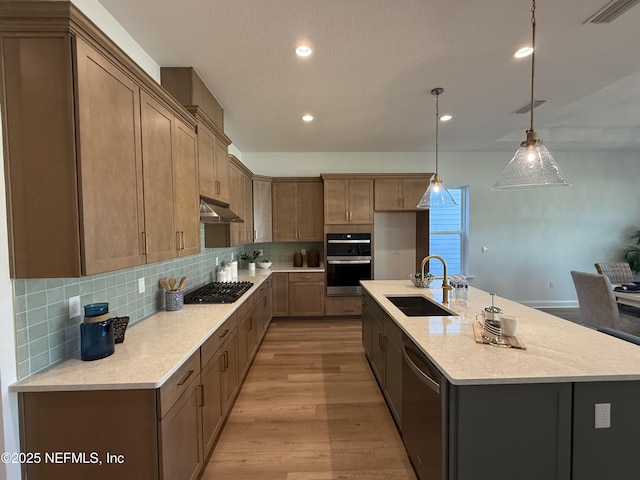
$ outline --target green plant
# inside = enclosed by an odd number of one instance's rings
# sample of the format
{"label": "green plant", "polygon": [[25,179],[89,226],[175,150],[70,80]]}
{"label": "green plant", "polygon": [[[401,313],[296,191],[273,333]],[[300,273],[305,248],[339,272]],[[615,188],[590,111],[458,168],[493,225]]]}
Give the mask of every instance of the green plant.
{"label": "green plant", "polygon": [[629,239],[637,239],[636,245],[631,245],[625,248],[624,256],[625,260],[629,263],[631,270],[635,273],[640,273],[640,230],[639,230],[629,237]]}
{"label": "green plant", "polygon": [[265,259],[260,260],[260,263],[268,263],[272,261],[270,260],[265,258]]}
{"label": "green plant", "polygon": [[250,263],[254,263],[256,259],[260,256],[260,252],[258,251],[253,251],[253,254],[243,253],[240,257],[241,259],[249,262]]}

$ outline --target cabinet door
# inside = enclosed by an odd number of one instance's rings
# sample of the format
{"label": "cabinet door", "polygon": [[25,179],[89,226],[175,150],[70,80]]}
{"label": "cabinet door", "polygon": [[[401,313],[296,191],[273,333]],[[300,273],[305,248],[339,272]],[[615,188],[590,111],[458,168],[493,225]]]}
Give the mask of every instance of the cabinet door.
{"label": "cabinet door", "polygon": [[324,282],[311,281],[309,282],[289,282],[289,290],[290,316],[324,316],[324,299],[325,293]]}
{"label": "cabinet door", "polygon": [[349,179],[324,179],[324,224],[345,224],[349,223],[348,213],[349,191]]}
{"label": "cabinet door", "polygon": [[273,242],[272,217],[272,185],[271,181],[253,179],[253,184],[253,238],[256,243]]}
{"label": "cabinet door", "polygon": [[225,414],[231,407],[238,384],[238,372],[237,345],[237,332],[233,332],[232,336],[226,341],[222,347],[223,361],[223,366],[221,378],[221,388],[222,410]]}
{"label": "cabinet door", "polygon": [[296,214],[298,227],[298,240],[303,241],[323,241],[324,230],[323,217],[323,187],[321,182],[299,182],[297,186],[297,210]]}
{"label": "cabinet door", "polygon": [[375,179],[375,211],[397,211],[402,210],[403,203],[401,183],[400,179]]}
{"label": "cabinet door", "polygon": [[245,208],[244,223],[244,243],[254,243],[254,228],[253,205],[253,182],[251,178],[245,174],[243,175],[244,181],[244,190],[245,200],[244,204]]}
{"label": "cabinet door", "polygon": [[214,177],[216,182],[217,194],[214,198],[226,203],[230,203],[230,169],[228,155],[228,147],[223,141],[216,137],[215,140],[215,150]]}
{"label": "cabinet door", "polygon": [[384,374],[385,380],[384,387],[385,397],[386,397],[392,413],[396,421],[397,425],[402,425],[402,363],[403,361],[401,347],[391,340],[390,335],[385,335],[384,341],[385,343],[385,353]]}
{"label": "cabinet door", "polygon": [[[81,228],[84,255],[83,262],[83,273],[87,275],[139,265],[145,263],[143,237],[145,216],[143,208],[142,155],[140,136],[140,90],[133,81],[80,39],[77,39],[77,86],[79,134],[79,171],[81,186],[82,219]],[[171,154],[169,149],[167,153],[168,159],[157,158],[158,167],[162,172],[171,171],[168,163]],[[167,241],[160,248],[171,248],[169,239],[164,237],[160,241]],[[166,132],[169,124],[158,125],[159,130]],[[170,196],[164,206],[172,209]],[[147,134],[154,136],[153,129],[149,127]],[[170,142],[170,131],[163,143]],[[172,223],[172,210],[168,216]]]}
{"label": "cabinet door", "polygon": [[194,131],[175,118],[172,140],[172,147],[174,183],[174,214],[176,229],[178,256],[185,256],[200,253],[200,230],[199,209],[198,176],[196,149],[196,137]]}
{"label": "cabinet door", "polygon": [[199,374],[160,422],[160,445],[162,472],[162,479],[176,479],[195,480],[198,476],[203,464],[202,433],[202,423],[200,403],[200,389]]}
{"label": "cabinet door", "polygon": [[174,227],[174,210],[173,205],[174,199],[172,153],[172,139],[174,116],[168,109],[144,92],[141,92],[142,108],[142,136],[144,192],[145,228],[146,240],[147,262],[152,263],[177,257],[176,229]]}
{"label": "cabinet door", "polygon": [[221,386],[221,374],[223,369],[224,357],[221,353],[217,353],[203,368],[201,374],[203,393],[202,416],[202,430],[204,454],[206,456],[213,446],[216,437],[221,427],[224,416],[222,411]]}
{"label": "cabinet door", "polygon": [[247,371],[249,363],[249,324],[250,320],[249,316],[244,316],[240,321],[238,325],[237,336],[237,367],[239,378],[239,383],[241,383]]}
{"label": "cabinet door", "polygon": [[429,185],[430,178],[426,177],[420,178],[411,178],[403,179],[402,183],[403,197],[403,210],[413,210],[420,211],[417,207],[418,204]]}
{"label": "cabinet door", "polygon": [[385,344],[384,346],[385,339],[383,325],[381,319],[377,316],[375,312],[372,312],[372,341],[371,364],[372,368],[377,379],[382,388],[384,388],[385,370]]}
{"label": "cabinet door", "polygon": [[207,127],[202,122],[198,126],[197,142],[198,146],[199,194],[214,199],[217,197],[217,180],[215,176],[215,157],[216,141],[213,131]]}
{"label": "cabinet door", "polygon": [[273,226],[273,241],[293,241],[297,240],[297,204],[297,183],[293,182],[274,182],[272,185]]}
{"label": "cabinet door", "polygon": [[373,314],[368,304],[374,300],[367,296],[363,296],[362,303],[362,341],[365,352],[370,361],[372,361],[373,329]]}
{"label": "cabinet door", "polygon": [[289,286],[288,273],[272,273],[273,285],[273,316],[277,317],[289,315]]}
{"label": "cabinet door", "polygon": [[[230,207],[234,212],[246,221],[244,209],[245,199],[245,185],[243,173],[233,165],[230,165],[230,186],[231,190]],[[241,245],[245,243],[245,230],[244,223],[231,223],[230,228],[231,246]]]}
{"label": "cabinet door", "polygon": [[349,215],[349,223],[360,224],[369,224],[373,223],[373,205],[374,201],[373,194],[373,179],[349,179],[349,199],[348,203]]}

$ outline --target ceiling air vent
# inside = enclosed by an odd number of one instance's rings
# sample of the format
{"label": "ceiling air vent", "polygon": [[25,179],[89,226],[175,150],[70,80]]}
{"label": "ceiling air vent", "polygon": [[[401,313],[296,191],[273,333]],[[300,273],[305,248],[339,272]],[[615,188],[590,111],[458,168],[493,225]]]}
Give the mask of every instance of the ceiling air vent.
{"label": "ceiling air vent", "polygon": [[631,8],[640,2],[640,0],[613,0],[599,10],[593,15],[583,22],[583,24],[590,23],[596,24],[609,23],[611,22]]}
{"label": "ceiling air vent", "polygon": [[[515,110],[513,113],[518,114],[523,114],[527,113],[531,111],[531,102],[528,102],[528,103]],[[547,100],[534,100],[534,104],[533,108],[535,108],[547,102],[545,101]]]}

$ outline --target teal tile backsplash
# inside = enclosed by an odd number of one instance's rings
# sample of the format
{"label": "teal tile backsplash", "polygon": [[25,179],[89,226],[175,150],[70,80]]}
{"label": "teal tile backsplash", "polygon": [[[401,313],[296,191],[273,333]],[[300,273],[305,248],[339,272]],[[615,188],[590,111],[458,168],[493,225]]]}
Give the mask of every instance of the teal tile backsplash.
{"label": "teal tile backsplash", "polygon": [[[78,352],[80,347],[80,324],[83,320],[82,315],[68,319],[68,298],[81,295],[81,305],[105,301],[109,303],[109,310],[112,316],[129,316],[131,325],[164,308],[164,297],[157,280],[163,278],[188,276],[187,291],[215,280],[216,257],[219,263],[239,258],[240,253],[263,249],[265,257],[277,264],[291,264],[293,253],[303,248],[322,250],[322,243],[263,243],[227,248],[207,249],[203,248],[200,254],[178,259],[80,278],[48,279],[14,279],[14,305],[18,370],[18,378],[22,379]],[[142,276],[145,280],[145,291],[142,295],[138,293],[138,280]],[[204,245],[204,229],[201,229],[201,244]],[[242,262],[239,268],[246,268]]]}

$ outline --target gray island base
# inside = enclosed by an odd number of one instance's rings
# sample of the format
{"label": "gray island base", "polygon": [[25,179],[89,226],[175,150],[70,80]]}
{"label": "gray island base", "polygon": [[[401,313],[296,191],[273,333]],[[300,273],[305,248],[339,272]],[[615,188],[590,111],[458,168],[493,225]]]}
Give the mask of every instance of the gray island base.
{"label": "gray island base", "polygon": [[[568,480],[637,479],[640,475],[640,352],[637,346],[502,298],[497,298],[496,303],[504,312],[517,315],[520,320],[517,334],[527,350],[501,348],[475,343],[473,329],[476,316],[491,301],[488,293],[472,287],[467,301],[452,301],[444,306],[457,315],[446,316],[407,317],[386,298],[390,295],[421,295],[440,304],[442,297],[441,289],[417,289],[407,281],[363,281],[363,343],[367,357],[404,441],[419,479],[468,480]],[[596,404],[610,409],[610,427],[596,428]]]}

